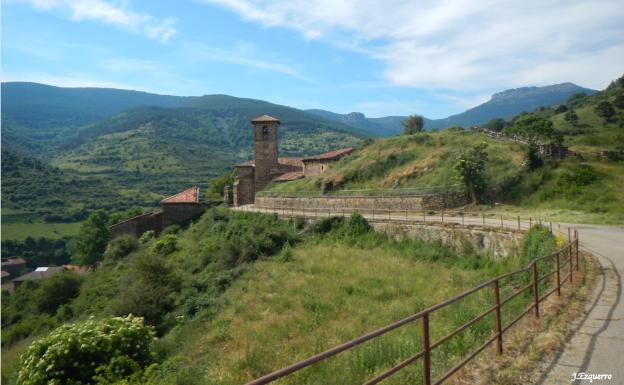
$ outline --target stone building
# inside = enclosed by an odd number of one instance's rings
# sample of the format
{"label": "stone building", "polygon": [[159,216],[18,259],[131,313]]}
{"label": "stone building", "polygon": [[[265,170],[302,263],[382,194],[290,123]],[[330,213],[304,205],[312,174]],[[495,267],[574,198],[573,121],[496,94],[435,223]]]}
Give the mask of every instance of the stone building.
{"label": "stone building", "polygon": [[160,202],[162,209],[159,211],[145,213],[115,224],[111,228],[111,239],[125,234],[138,238],[145,232],[151,230],[158,234],[167,227],[174,224],[183,225],[200,216],[205,209],[205,204],[201,203],[199,199],[199,188],[195,186],[191,188],[164,199]]}
{"label": "stone building", "polygon": [[[328,169],[330,163],[353,151],[353,148],[346,148],[308,158],[292,157],[278,157],[278,128],[280,124],[280,120],[267,115],[263,115],[251,120],[254,133],[254,159],[235,166],[237,170],[237,177],[233,187],[233,204],[237,206],[254,203],[256,193],[264,188],[271,182],[284,182],[303,178],[307,175],[316,175]],[[306,172],[306,161],[308,165]]]}

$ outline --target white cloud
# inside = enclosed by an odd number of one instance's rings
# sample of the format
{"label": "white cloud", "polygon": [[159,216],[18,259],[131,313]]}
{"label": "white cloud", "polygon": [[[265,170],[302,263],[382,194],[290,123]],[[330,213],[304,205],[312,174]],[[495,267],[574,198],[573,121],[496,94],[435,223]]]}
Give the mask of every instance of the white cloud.
{"label": "white cloud", "polygon": [[565,0],[506,0],[502,1],[488,0],[477,1],[465,0],[382,1],[370,0],[200,0],[206,3],[218,5],[239,14],[243,19],[270,27],[284,27],[296,30],[308,39],[319,39],[338,46],[366,54],[386,64],[382,77],[394,85],[421,88],[482,91],[504,87],[572,81],[585,86],[601,88],[624,71],[624,22],[624,9],[621,0],[579,0],[572,2]]}
{"label": "white cloud", "polygon": [[244,42],[227,49],[210,46],[199,42],[186,42],[182,44],[183,50],[187,60],[202,60],[215,61],[229,63],[280,73],[306,81],[311,81],[305,77],[293,66],[281,62],[277,60],[271,60],[271,55],[267,51],[261,53],[256,50],[255,46]]}
{"label": "white cloud", "polygon": [[135,12],[128,9],[125,2],[113,2],[102,0],[22,0],[32,5],[36,9],[42,11],[59,11],[67,13],[72,20],[77,21],[93,20],[98,21],[121,28],[142,33],[152,39],[165,42],[177,33],[177,31],[174,26],[176,20],[169,18],[160,20],[149,14]]}

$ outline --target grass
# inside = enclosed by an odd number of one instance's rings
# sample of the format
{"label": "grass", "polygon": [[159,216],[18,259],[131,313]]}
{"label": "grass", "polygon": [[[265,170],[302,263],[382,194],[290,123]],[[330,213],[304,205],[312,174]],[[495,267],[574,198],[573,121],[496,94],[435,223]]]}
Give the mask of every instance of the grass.
{"label": "grass", "polygon": [[2,240],[22,240],[28,237],[36,238],[43,237],[55,239],[61,238],[65,236],[72,236],[77,235],[82,222],[70,223],[40,223],[42,222],[27,223],[20,222],[12,223],[3,221],[1,226],[2,232]]}
{"label": "grass", "polygon": [[[344,242],[330,237],[309,240],[291,249],[292,258],[266,259],[256,263],[226,291],[221,302],[222,310],[213,318],[198,317],[166,336],[159,344],[170,354],[165,364],[168,374],[161,383],[182,383],[192,377],[191,384],[239,384],[396,321],[461,292],[501,272],[518,267],[518,260],[510,259],[497,263],[475,255],[458,256],[444,247],[406,239],[396,241],[379,234],[367,236],[362,242]],[[420,350],[420,322],[415,322],[325,362],[304,370],[278,383],[299,384],[329,384],[360,383]],[[431,320],[432,340],[436,340],[475,316],[492,303],[491,290],[480,292],[433,314]],[[440,375],[493,331],[493,317],[487,317],[472,328],[436,349],[434,356],[434,374]],[[420,382],[420,364],[416,363],[387,382],[391,384]],[[521,296],[508,308],[513,312],[525,306],[527,299]],[[506,320],[511,317],[511,313],[505,313]]]}
{"label": "grass", "polygon": [[489,159],[487,163],[487,176],[493,185],[497,185],[519,172],[520,166],[524,160],[524,148],[519,144],[496,141],[479,134],[470,132],[444,131],[440,133],[423,133],[406,136],[399,136],[377,141],[338,161],[324,174],[295,181],[271,185],[268,190],[272,192],[290,193],[313,192],[320,193],[320,187],[323,182],[330,182],[334,185],[335,193],[359,194],[348,190],[373,189],[414,188],[419,189],[426,188],[455,186],[459,183],[453,167],[461,152],[465,149],[482,142],[488,143]]}

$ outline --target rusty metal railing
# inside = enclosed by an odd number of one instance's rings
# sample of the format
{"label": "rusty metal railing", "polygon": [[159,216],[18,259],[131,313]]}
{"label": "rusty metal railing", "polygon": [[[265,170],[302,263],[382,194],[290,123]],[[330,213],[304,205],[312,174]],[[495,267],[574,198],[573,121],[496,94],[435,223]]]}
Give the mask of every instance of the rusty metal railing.
{"label": "rusty metal railing", "polygon": [[[453,297],[393,323],[278,370],[249,382],[245,385],[259,385],[268,384],[324,360],[381,336],[391,331],[420,320],[421,324],[421,339],[422,349],[393,366],[376,375],[363,385],[372,385],[381,382],[422,358],[422,380],[424,385],[440,385],[496,340],[497,354],[502,354],[504,350],[504,333],[533,310],[536,319],[540,319],[540,304],[554,293],[561,297],[561,287],[567,282],[574,283],[574,270],[580,271],[578,233],[575,229],[572,233],[568,230],[568,243],[562,248],[548,255],[536,257],[525,267],[496,277]],[[432,378],[431,361],[432,351],[492,313],[495,314],[495,332],[475,349],[450,369],[437,378]],[[494,291],[492,306],[462,325],[435,341],[431,342],[430,325],[430,315],[473,294],[486,289]],[[504,307],[517,297],[527,292],[531,292],[531,303],[521,313],[504,325],[502,314]],[[530,282],[512,292],[505,298],[501,300],[501,281],[526,273],[530,273]],[[554,277],[553,287],[540,294],[540,283]],[[546,272],[540,272],[539,263],[543,265],[554,264],[553,270]]]}

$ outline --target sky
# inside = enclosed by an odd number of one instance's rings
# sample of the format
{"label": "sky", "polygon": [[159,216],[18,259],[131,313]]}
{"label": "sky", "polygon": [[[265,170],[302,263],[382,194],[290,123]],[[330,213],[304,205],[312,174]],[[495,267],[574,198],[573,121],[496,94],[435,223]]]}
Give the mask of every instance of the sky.
{"label": "sky", "polygon": [[341,113],[359,111],[370,117],[417,114],[440,119],[487,101],[492,93],[512,88],[569,82],[600,90],[624,73],[624,3],[620,0],[472,0],[395,1],[391,0],[169,0],[3,0],[1,10],[1,81],[30,81],[69,87],[112,87],[176,95],[225,94],[259,99],[303,109],[319,108]]}

